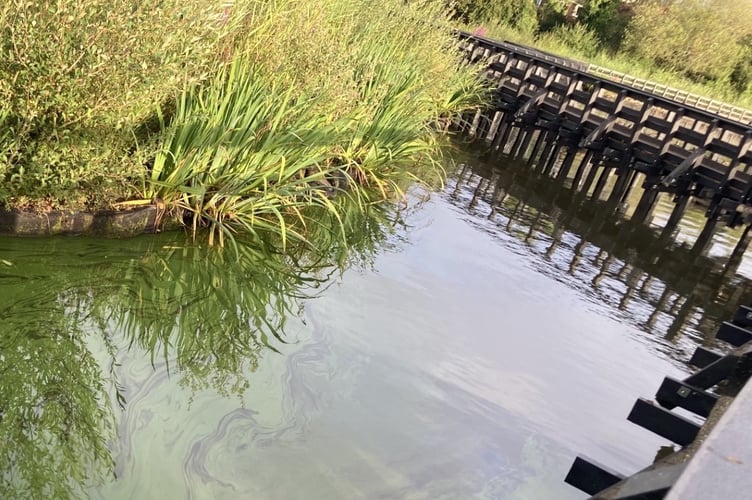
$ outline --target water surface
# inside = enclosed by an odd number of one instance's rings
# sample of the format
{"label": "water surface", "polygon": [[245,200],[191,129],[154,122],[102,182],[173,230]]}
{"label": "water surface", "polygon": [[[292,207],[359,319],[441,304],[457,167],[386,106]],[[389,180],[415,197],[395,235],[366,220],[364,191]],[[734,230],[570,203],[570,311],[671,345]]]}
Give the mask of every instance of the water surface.
{"label": "water surface", "polygon": [[[357,258],[335,258],[346,267],[304,271],[279,256],[250,253],[239,261],[223,259],[175,234],[117,242],[74,238],[36,240],[0,239],[0,367],[0,430],[3,497],[177,498],[276,499],[577,499],[585,496],[562,482],[575,455],[584,454],[628,474],[648,465],[665,441],[624,420],[637,397],[651,398],[664,376],[680,377],[690,371],[685,362],[697,344],[712,345],[715,328],[738,304],[751,299],[747,276],[723,271],[720,259],[689,259],[684,248],[656,246],[654,234],[603,215],[593,203],[578,203],[551,181],[527,175],[522,165],[458,154],[459,166],[445,188],[385,225],[383,217],[359,241]],[[723,250],[733,240],[720,235],[714,244]]]}

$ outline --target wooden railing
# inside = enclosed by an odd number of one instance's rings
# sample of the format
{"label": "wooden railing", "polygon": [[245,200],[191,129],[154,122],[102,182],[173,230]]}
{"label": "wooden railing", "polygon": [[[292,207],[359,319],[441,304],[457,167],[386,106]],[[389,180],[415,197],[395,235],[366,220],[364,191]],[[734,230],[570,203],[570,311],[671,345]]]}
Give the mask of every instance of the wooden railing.
{"label": "wooden railing", "polygon": [[634,88],[684,104],[744,123],[752,124],[752,110],[747,109],[661,84],[653,81],[643,79],[600,66],[589,64],[586,69],[588,73]]}

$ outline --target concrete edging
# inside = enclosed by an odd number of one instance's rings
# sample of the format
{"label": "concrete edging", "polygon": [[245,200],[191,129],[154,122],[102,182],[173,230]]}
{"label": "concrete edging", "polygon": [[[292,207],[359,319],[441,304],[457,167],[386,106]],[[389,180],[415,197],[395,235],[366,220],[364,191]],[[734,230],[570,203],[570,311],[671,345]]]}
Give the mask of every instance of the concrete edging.
{"label": "concrete edging", "polygon": [[82,234],[118,238],[132,237],[141,234],[152,234],[158,232],[161,228],[161,220],[165,209],[155,204],[121,211],[114,210],[91,212],[78,211],[74,212],[54,211],[47,213],[37,213],[12,210],[0,210],[0,235],[26,236],[77,235]]}

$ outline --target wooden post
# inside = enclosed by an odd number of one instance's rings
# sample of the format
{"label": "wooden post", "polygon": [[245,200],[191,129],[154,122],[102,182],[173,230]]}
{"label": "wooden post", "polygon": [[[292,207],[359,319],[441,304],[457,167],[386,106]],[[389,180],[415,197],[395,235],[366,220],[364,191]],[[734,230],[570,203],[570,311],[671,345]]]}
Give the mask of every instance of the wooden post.
{"label": "wooden post", "polygon": [[620,200],[621,203],[625,203],[628,199],[631,193],[637,178],[640,173],[632,167],[629,171],[629,178],[625,189]]}
{"label": "wooden post", "polygon": [[629,182],[631,178],[631,171],[628,166],[620,166],[616,168],[617,179],[609,196],[608,201],[609,205],[614,205],[620,203],[624,197],[626,191],[629,187]]}
{"label": "wooden post", "polygon": [[512,113],[504,113],[501,119],[501,123],[499,129],[493,142],[492,143],[492,148],[503,153],[504,147],[513,127],[512,125],[513,115]]}
{"label": "wooden post", "polygon": [[700,368],[703,368],[711,364],[716,361],[722,357],[722,355],[701,346],[698,346],[689,362],[690,365]]}
{"label": "wooden post", "polygon": [[493,117],[491,120],[489,130],[486,136],[486,141],[490,143],[494,140],[498,131],[501,121],[503,114],[500,110],[494,110],[493,113]]}
{"label": "wooden post", "polygon": [[575,158],[576,153],[576,149],[571,146],[567,148],[567,153],[561,165],[557,174],[556,179],[562,181],[566,178],[573,162]]}
{"label": "wooden post", "polygon": [[473,196],[468,206],[470,207],[474,207],[477,203],[477,199],[478,199],[485,181],[487,180],[482,177],[479,177],[479,181],[474,191]]}
{"label": "wooden post", "polygon": [[752,331],[742,326],[740,326],[730,322],[723,322],[716,335],[717,338],[731,344],[736,347],[739,347],[752,340]]}
{"label": "wooden post", "polygon": [[597,162],[592,162],[586,178],[579,191],[585,195],[589,192],[590,188],[593,184],[598,173],[599,165],[605,172],[606,167],[601,165],[600,156]]}
{"label": "wooden post", "polygon": [[544,130],[539,130],[537,133],[536,139],[529,157],[527,163],[529,166],[533,164],[537,155],[538,155],[540,148],[543,143],[546,133]]}
{"label": "wooden post", "polygon": [[645,189],[632,217],[632,221],[640,223],[644,223],[647,219],[651,217],[659,194],[659,191],[649,186],[645,188]]}
{"label": "wooden post", "polygon": [[606,467],[588,458],[577,456],[565,479],[566,483],[579,489],[589,495],[595,495],[624,479],[625,476]]}
{"label": "wooden post", "polygon": [[559,156],[561,149],[561,145],[557,143],[555,139],[550,142],[550,148],[548,147],[544,152],[541,161],[545,162],[542,174],[546,175],[552,171],[555,164]]}
{"label": "wooden post", "polygon": [[719,218],[718,210],[716,209],[709,214],[708,213],[708,218],[704,227],[694,244],[691,250],[691,253],[698,256],[705,256],[710,247]]}
{"label": "wooden post", "polygon": [[684,326],[688,317],[692,311],[696,299],[695,299],[694,295],[689,294],[677,312],[675,317],[668,329],[664,338],[671,341],[675,340],[678,334]]}
{"label": "wooden post", "polygon": [[636,402],[627,418],[627,420],[643,427],[652,432],[673,442],[682,446],[686,446],[692,443],[701,429],[699,425],[685,418],[664,409],[644,399],[640,398]]}
{"label": "wooden post", "polygon": [[[591,149],[588,149],[585,154],[576,171],[572,183],[572,188],[576,191],[578,189],[583,175],[588,166],[590,166],[595,156],[595,152]],[[595,163],[597,164],[600,160],[600,155]]]}
{"label": "wooden post", "polygon": [[521,144],[519,148],[516,152],[516,156],[524,158],[526,154],[533,136],[535,133],[535,129],[526,130]]}
{"label": "wooden post", "polygon": [[491,127],[492,121],[484,110],[480,109],[478,111],[479,115],[475,133],[476,138],[485,141],[488,139],[489,132]]}
{"label": "wooden post", "polygon": [[521,145],[524,138],[528,133],[523,124],[518,127],[518,132],[512,145],[509,151],[509,157],[517,157],[520,153]]}
{"label": "wooden post", "polygon": [[646,325],[651,329],[655,327],[655,323],[658,318],[660,312],[664,312],[673,291],[666,285],[661,295],[661,296],[656,304],[654,309],[650,316],[646,322]]}
{"label": "wooden post", "polygon": [[660,405],[669,410],[678,406],[707,419],[718,400],[718,396],[707,392],[670,377],[665,377],[656,395],[656,400]]}
{"label": "wooden post", "polygon": [[592,197],[593,200],[599,200],[604,189],[608,179],[612,172],[612,168],[608,165],[604,163],[602,170],[594,189]]}

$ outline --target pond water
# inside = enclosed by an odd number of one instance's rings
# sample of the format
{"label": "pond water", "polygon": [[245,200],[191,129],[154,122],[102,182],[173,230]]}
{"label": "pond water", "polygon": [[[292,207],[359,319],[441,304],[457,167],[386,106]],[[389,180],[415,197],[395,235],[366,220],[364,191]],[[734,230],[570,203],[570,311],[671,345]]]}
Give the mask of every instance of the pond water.
{"label": "pond water", "polygon": [[[651,398],[664,376],[680,377],[690,371],[685,362],[697,344],[710,345],[717,325],[751,297],[746,260],[736,273],[722,271],[720,259],[692,259],[684,248],[656,245],[654,233],[603,214],[597,203],[577,202],[552,181],[532,176],[520,165],[461,152],[446,187],[399,215],[399,225],[372,224],[344,268],[303,272],[278,255],[247,252],[237,261],[189,244],[182,233],[112,242],[84,238],[0,239],[0,498],[210,499],[574,499],[586,497],[562,481],[575,455],[584,454],[627,474],[648,465],[665,441],[624,420],[637,397]],[[724,232],[715,241],[716,252],[733,244],[734,233]],[[670,207],[665,203],[655,214],[656,224]]]}

